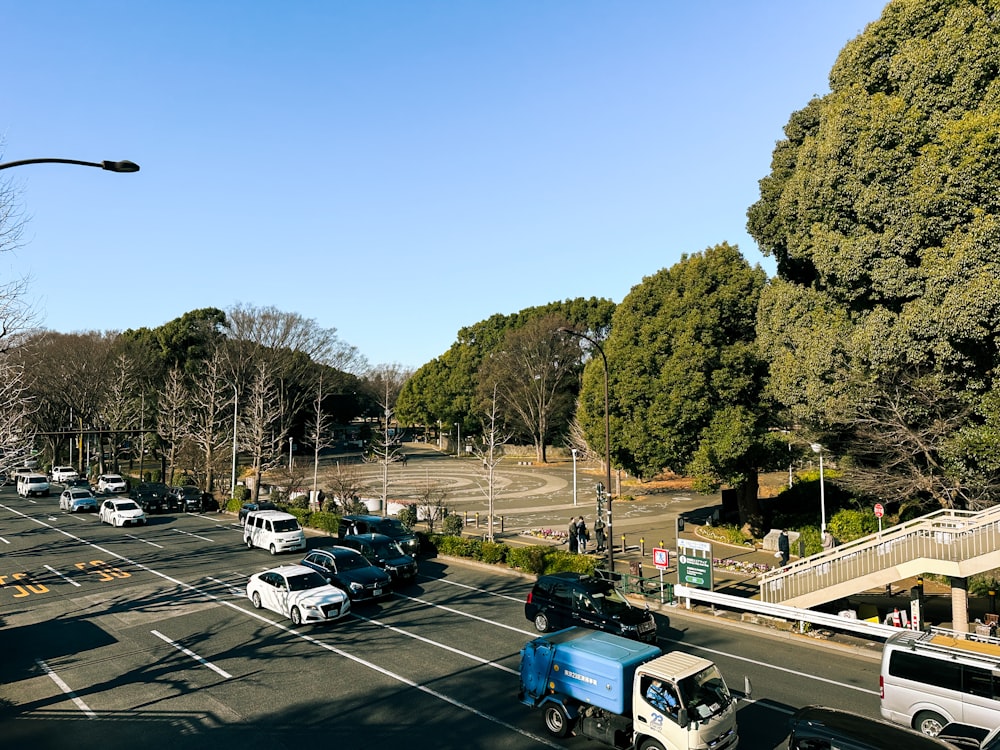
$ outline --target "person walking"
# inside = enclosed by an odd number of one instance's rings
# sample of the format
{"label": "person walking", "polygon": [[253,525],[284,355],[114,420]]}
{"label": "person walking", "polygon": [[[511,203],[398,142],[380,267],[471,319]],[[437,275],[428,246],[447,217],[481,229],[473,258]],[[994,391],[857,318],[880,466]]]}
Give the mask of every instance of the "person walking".
{"label": "person walking", "polygon": [[578,553],[582,554],[586,554],[587,544],[589,537],[589,531],[583,517],[579,516],[577,520]]}
{"label": "person walking", "polygon": [[596,551],[601,552],[605,551],[605,525],[601,517],[598,516],[594,525],[596,545]]}
{"label": "person walking", "polygon": [[572,516],[569,522],[567,531],[568,537],[569,553],[576,553],[578,548],[577,522]]}
{"label": "person walking", "polygon": [[790,557],[790,544],[786,529],[782,529],[778,539],[778,550],[781,556],[780,561],[781,566],[787,565]]}

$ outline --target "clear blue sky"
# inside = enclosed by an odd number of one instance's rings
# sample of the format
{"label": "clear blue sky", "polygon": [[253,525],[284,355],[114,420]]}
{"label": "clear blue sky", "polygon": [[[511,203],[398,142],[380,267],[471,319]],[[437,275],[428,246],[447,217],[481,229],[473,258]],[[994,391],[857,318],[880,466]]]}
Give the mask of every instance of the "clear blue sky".
{"label": "clear blue sky", "polygon": [[462,326],[552,301],[595,296],[619,301],[644,278],[720,241],[738,244],[747,259],[774,272],[745,231],[746,216],[790,113],[828,91],[828,74],[842,46],[882,13],[883,0],[703,0],[532,0],[226,1],[115,2],[2,0],[4,93],[0,119],[2,161],[39,157],[136,161],[143,171],[127,175],[61,165],[25,166],[2,173],[17,185],[28,221],[23,248],[0,257],[0,281],[26,276],[43,326],[61,332],[156,327],[193,309],[243,303],[289,310],[333,329],[371,362],[417,367],[446,352]]}

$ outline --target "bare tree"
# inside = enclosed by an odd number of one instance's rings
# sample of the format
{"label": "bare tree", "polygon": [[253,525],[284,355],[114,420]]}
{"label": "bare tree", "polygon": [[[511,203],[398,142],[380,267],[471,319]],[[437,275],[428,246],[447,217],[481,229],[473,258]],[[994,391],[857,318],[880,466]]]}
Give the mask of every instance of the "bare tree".
{"label": "bare tree", "polygon": [[264,361],[257,361],[245,400],[245,406],[238,430],[240,443],[250,455],[254,481],[253,499],[258,500],[262,474],[279,464],[281,453],[280,447],[283,443],[283,435],[278,431],[281,414],[277,388],[268,371],[268,364]]}
{"label": "bare tree", "polygon": [[369,453],[371,460],[380,464],[381,468],[382,485],[380,497],[380,510],[384,511],[387,507],[389,483],[389,468],[392,464],[405,462],[405,455],[402,449],[402,433],[393,426],[393,419],[395,404],[401,390],[411,373],[396,364],[380,365],[367,376],[372,395],[382,411],[382,421],[380,432],[373,436]]}
{"label": "bare tree", "polygon": [[476,456],[482,461],[486,482],[485,492],[488,499],[488,524],[487,539],[491,542],[495,541],[494,528],[494,505],[496,497],[496,469],[503,458],[503,447],[512,437],[514,433],[503,430],[499,415],[497,396],[498,385],[494,385],[493,395],[488,412],[481,422],[482,428],[482,437],[473,442],[473,450]]}
{"label": "bare tree", "polygon": [[34,403],[28,391],[23,367],[6,357],[0,357],[0,449],[0,473],[7,477],[13,469],[21,465],[30,456],[35,437],[31,417],[31,413]]}
{"label": "bare tree", "polygon": [[108,447],[115,467],[117,468],[120,448],[126,439],[131,437],[140,424],[141,404],[138,397],[139,387],[131,362],[125,354],[121,353],[113,361],[111,374],[104,397],[98,408],[98,418],[107,431]]}
{"label": "bare tree", "polygon": [[225,364],[221,350],[217,349],[204,364],[203,369],[194,380],[190,394],[188,415],[185,421],[187,435],[199,449],[204,469],[205,490],[211,493],[214,489],[216,471],[220,468],[224,448],[230,447],[232,424],[228,406],[233,402],[229,395],[230,386],[225,379]]}
{"label": "bare tree", "polygon": [[320,451],[324,448],[329,447],[332,443],[331,429],[333,421],[331,417],[323,411],[323,379],[321,375],[316,387],[316,396],[313,402],[313,416],[306,426],[306,437],[312,441],[314,452],[313,493],[317,493],[317,483]]}
{"label": "bare tree", "polygon": [[550,315],[528,321],[523,327],[507,331],[500,347],[484,360],[479,377],[480,388],[479,402],[488,403],[492,394],[484,389],[495,385],[504,422],[535,443],[537,460],[545,463],[547,441],[551,438],[552,426],[565,424],[573,407],[571,387],[578,371],[579,347],[568,337],[552,334],[567,323],[558,316]]}
{"label": "bare tree", "polygon": [[185,422],[188,409],[189,394],[182,371],[176,366],[168,371],[164,384],[160,390],[158,400],[157,431],[165,447],[168,469],[166,481],[173,485],[178,456],[186,428]]}
{"label": "bare tree", "polygon": [[443,483],[430,479],[429,475],[424,478],[423,483],[416,488],[418,518],[422,517],[426,524],[429,533],[433,533],[437,523],[444,519],[448,511],[444,504],[448,495],[447,489]]}
{"label": "bare tree", "polygon": [[358,498],[368,491],[367,483],[354,465],[343,465],[338,461],[332,475],[326,478],[326,482],[329,487],[331,495],[330,501],[338,505],[342,508],[348,508]]}
{"label": "bare tree", "polygon": [[[19,279],[0,284],[0,354],[9,351],[18,344],[19,335],[35,326],[38,317],[27,302],[28,279]],[[9,179],[1,179],[0,184],[0,253],[14,250],[21,246],[26,219],[19,204],[20,192]]]}

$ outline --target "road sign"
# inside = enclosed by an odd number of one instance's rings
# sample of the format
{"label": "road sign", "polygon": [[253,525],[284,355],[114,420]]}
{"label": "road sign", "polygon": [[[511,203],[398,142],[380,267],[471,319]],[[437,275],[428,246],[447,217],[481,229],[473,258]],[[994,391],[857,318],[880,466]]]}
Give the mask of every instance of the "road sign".
{"label": "road sign", "polygon": [[876,503],[874,506],[874,513],[877,518],[882,518],[884,514],[884,506],[880,503]]}
{"label": "road sign", "polygon": [[669,551],[663,548],[653,548],[653,561],[655,566],[660,569],[664,569],[669,567]]}

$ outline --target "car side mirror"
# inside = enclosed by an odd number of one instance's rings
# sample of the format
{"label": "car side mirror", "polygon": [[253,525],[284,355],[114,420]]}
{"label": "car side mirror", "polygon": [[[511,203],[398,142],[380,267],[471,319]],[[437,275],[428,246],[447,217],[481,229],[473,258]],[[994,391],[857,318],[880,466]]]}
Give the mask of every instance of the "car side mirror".
{"label": "car side mirror", "polygon": [[681,728],[685,728],[688,726],[689,722],[688,710],[685,708],[680,708],[678,711],[677,723]]}

